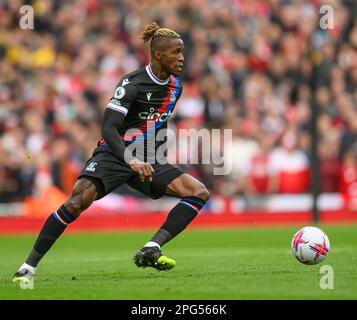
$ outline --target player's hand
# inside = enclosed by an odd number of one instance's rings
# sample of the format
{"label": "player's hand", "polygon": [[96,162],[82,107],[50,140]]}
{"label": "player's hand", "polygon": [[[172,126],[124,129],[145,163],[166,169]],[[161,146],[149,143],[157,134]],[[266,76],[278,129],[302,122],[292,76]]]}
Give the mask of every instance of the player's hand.
{"label": "player's hand", "polygon": [[141,181],[144,182],[146,178],[147,179],[151,182],[152,182],[152,176],[155,171],[151,165],[151,164],[144,162],[141,161],[137,159],[134,159],[130,161],[129,164],[130,167],[133,171],[138,173]]}

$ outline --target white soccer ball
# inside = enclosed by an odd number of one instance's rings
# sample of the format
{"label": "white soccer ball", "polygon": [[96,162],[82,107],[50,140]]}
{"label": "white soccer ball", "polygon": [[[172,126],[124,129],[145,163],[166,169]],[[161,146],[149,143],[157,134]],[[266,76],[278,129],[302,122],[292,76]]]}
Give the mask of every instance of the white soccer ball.
{"label": "white soccer ball", "polygon": [[295,257],[302,263],[310,265],[317,264],[323,261],[326,257],[330,250],[330,243],[326,233],[316,227],[308,226],[299,230],[293,237],[291,247],[292,245],[292,251]]}

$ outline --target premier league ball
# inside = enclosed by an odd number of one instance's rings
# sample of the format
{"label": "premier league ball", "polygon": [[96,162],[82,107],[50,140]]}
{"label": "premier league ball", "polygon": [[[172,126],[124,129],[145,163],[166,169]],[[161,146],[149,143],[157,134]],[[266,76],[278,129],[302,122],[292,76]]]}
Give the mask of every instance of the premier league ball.
{"label": "premier league ball", "polygon": [[297,260],[303,263],[308,265],[317,264],[323,261],[326,257],[330,250],[330,245],[329,240],[326,234],[320,229],[316,227],[308,226],[301,229],[293,236],[292,243],[292,251]]}

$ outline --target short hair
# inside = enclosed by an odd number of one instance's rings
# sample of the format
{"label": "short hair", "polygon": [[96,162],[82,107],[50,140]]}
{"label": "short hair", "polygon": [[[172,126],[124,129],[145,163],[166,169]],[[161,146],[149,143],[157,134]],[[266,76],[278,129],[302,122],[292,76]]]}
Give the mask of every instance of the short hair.
{"label": "short hair", "polygon": [[141,39],[145,42],[147,42],[151,39],[150,46],[152,52],[153,48],[157,42],[155,41],[161,40],[165,38],[176,38],[181,39],[181,37],[179,34],[172,30],[167,28],[162,28],[155,22],[150,22],[144,29],[141,35]]}

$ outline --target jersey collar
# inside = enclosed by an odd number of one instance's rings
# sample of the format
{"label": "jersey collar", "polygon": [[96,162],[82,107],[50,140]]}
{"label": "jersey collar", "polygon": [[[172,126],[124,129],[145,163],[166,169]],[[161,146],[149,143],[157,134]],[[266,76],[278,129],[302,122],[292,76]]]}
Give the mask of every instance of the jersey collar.
{"label": "jersey collar", "polygon": [[157,84],[162,85],[166,85],[169,81],[169,77],[167,80],[163,81],[156,77],[153,71],[152,72],[151,64],[150,64],[146,66],[146,71],[151,79],[153,81]]}

